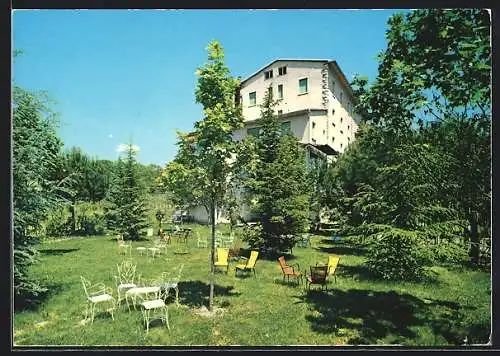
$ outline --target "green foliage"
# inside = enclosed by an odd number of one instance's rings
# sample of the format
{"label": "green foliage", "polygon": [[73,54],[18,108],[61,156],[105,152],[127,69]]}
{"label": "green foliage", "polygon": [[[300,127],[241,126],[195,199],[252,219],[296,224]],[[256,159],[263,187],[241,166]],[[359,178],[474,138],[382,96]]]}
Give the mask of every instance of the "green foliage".
{"label": "green foliage", "polygon": [[395,228],[391,228],[379,233],[372,243],[368,251],[368,258],[366,262],[369,269],[375,274],[383,279],[394,280],[416,280],[421,279],[424,275],[424,264],[426,260],[425,252],[416,232]]}
{"label": "green foliage", "polygon": [[[346,216],[344,230],[359,233],[371,233],[365,227],[379,224],[385,224],[417,232],[423,243],[444,244],[463,234],[467,225],[471,243],[470,256],[472,261],[479,261],[480,231],[488,231],[490,224],[490,206],[491,196],[490,173],[491,168],[490,127],[491,123],[490,72],[491,53],[489,27],[490,21],[487,11],[479,9],[457,9],[447,10],[423,9],[391,17],[387,33],[388,47],[379,57],[379,71],[376,79],[370,86],[366,77],[356,77],[352,84],[359,101],[356,110],[372,127],[361,126],[357,135],[358,139],[339,160],[336,169],[336,179],[340,180],[345,195],[338,200],[337,209]],[[429,252],[430,260],[461,260],[460,256],[448,256],[446,247],[441,251],[438,246]]]}
{"label": "green foliage", "polygon": [[135,157],[136,153],[134,146],[130,143],[127,147],[124,158],[120,157],[116,165],[116,169],[108,199],[111,204],[106,210],[107,228],[123,235],[124,239],[138,240],[141,236],[143,230],[147,227],[145,197],[145,188],[143,183],[140,178]]}
{"label": "green foliage", "polygon": [[224,53],[222,45],[216,41],[211,41],[208,46],[208,63],[197,70],[198,80],[195,91],[196,102],[203,106],[204,119],[195,122],[194,131],[189,134],[178,133],[178,152],[174,160],[168,164],[161,176],[162,182],[173,195],[176,203],[181,206],[204,206],[211,219],[212,229],[211,258],[211,270],[212,276],[210,286],[209,308],[212,309],[214,286],[213,282],[215,255],[214,249],[215,243],[215,224],[216,208],[223,209],[227,192],[233,189],[234,165],[234,156],[236,152],[236,144],[232,139],[232,132],[243,125],[240,106],[236,103],[235,94],[240,82],[231,76],[230,72],[224,61]]}
{"label": "green foliage", "polygon": [[261,128],[260,133],[253,144],[246,146],[255,149],[246,159],[244,179],[248,204],[252,206],[252,211],[260,217],[261,231],[261,239],[249,240],[252,247],[274,250],[283,250],[294,246],[297,235],[308,230],[309,224],[310,183],[306,163],[306,154],[295,136],[289,133],[282,135],[279,118],[273,113],[273,105],[271,96],[269,91],[266,99],[261,108],[261,117],[258,123]]}
{"label": "green foliage", "polygon": [[46,236],[50,237],[54,237],[69,236],[73,234],[73,224],[71,220],[71,215],[67,206],[61,206],[57,208],[52,210],[49,215],[44,224],[43,228]]}
{"label": "green foliage", "polygon": [[31,302],[41,293],[46,290],[39,282],[29,276],[28,270],[35,261],[36,253],[34,246],[39,242],[39,226],[51,210],[59,204],[58,195],[63,187],[61,182],[51,180],[58,152],[62,144],[56,133],[56,123],[53,115],[46,105],[42,96],[30,93],[15,85],[13,91],[13,145],[12,149],[13,195],[14,269],[14,300],[16,308]]}

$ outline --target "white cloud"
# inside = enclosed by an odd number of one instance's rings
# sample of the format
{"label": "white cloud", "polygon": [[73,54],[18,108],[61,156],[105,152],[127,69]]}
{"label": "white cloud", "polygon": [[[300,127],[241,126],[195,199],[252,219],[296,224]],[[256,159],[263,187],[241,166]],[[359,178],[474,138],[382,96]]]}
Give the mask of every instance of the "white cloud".
{"label": "white cloud", "polygon": [[108,138],[112,139],[113,138],[113,134],[110,133],[108,136]]}

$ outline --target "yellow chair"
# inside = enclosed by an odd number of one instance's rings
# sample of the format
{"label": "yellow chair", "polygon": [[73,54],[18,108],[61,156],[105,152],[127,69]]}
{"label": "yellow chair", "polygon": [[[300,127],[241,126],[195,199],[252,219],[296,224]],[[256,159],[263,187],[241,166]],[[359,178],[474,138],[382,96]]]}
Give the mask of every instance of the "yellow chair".
{"label": "yellow chair", "polygon": [[239,270],[245,272],[249,272],[253,271],[255,277],[255,266],[259,252],[257,251],[251,251],[251,253],[250,257],[247,261],[246,264],[239,264],[235,266],[235,276],[237,272]]}
{"label": "yellow chair", "polygon": [[335,281],[336,283],[336,274],[335,276],[336,269],[338,265],[340,258],[339,256],[329,256],[328,263],[328,276],[334,276]]}
{"label": "yellow chair", "polygon": [[226,275],[228,272],[229,265],[228,260],[229,252],[229,248],[217,248],[217,260],[214,264],[215,269],[216,268],[225,267],[226,269]]}

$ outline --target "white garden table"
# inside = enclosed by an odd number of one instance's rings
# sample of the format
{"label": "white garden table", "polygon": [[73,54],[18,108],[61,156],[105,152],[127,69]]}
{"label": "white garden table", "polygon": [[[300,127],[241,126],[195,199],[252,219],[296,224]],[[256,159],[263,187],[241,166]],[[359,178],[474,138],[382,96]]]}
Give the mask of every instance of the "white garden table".
{"label": "white garden table", "polygon": [[154,299],[159,299],[160,290],[160,286],[153,286],[149,287],[137,287],[129,289],[125,294],[125,298],[129,309],[130,310],[129,298],[131,299],[133,304],[134,308],[135,309],[137,302],[137,298],[145,299],[147,296],[152,295],[154,296]]}

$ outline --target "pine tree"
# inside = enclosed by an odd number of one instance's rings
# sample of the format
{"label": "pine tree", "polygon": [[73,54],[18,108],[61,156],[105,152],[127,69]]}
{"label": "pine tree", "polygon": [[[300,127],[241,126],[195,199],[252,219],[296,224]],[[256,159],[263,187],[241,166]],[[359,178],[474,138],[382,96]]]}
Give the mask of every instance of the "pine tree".
{"label": "pine tree", "polygon": [[145,189],[142,182],[139,177],[135,156],[136,152],[136,147],[129,143],[126,147],[124,160],[120,157],[117,163],[114,177],[108,200],[112,203],[111,208],[107,211],[108,227],[123,235],[124,239],[139,240],[143,230],[147,227],[146,220]]}
{"label": "pine tree", "polygon": [[261,109],[261,118],[257,121],[261,131],[253,144],[246,147],[254,147],[255,151],[252,155],[253,159],[246,164],[247,174],[246,187],[248,200],[253,211],[260,216],[261,229],[260,236],[249,236],[249,243],[254,247],[258,247],[271,252],[289,249],[295,245],[297,235],[308,229],[310,188],[308,177],[305,152],[295,136],[289,132],[283,132],[281,128],[280,119],[274,114],[271,94],[269,90]]}

